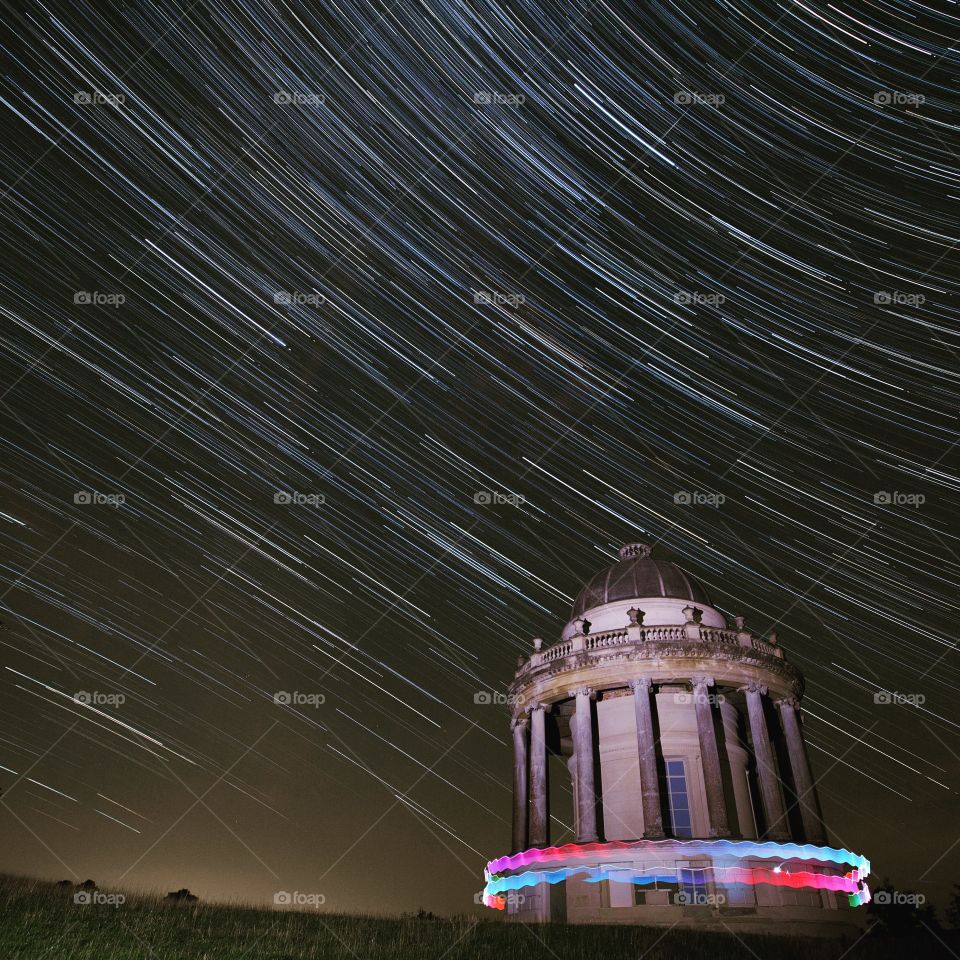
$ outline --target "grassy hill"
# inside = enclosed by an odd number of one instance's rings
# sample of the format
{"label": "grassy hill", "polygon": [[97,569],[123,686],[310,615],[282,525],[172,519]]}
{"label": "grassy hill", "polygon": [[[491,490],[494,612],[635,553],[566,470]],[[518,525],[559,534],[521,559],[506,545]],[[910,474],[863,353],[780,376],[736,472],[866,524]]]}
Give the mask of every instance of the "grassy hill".
{"label": "grassy hill", "polygon": [[274,911],[241,906],[165,903],[161,898],[129,897],[119,907],[110,903],[74,904],[73,891],[63,892],[48,883],[0,877],[0,956],[5,960],[204,960],[444,960],[607,960],[775,960],[899,960],[904,957],[927,958],[958,957],[960,941],[954,932],[932,934],[925,931],[914,938],[889,939],[870,933],[855,944],[770,937],[737,937],[652,928],[550,925],[529,927],[476,918],[439,919],[375,918],[317,912]]}

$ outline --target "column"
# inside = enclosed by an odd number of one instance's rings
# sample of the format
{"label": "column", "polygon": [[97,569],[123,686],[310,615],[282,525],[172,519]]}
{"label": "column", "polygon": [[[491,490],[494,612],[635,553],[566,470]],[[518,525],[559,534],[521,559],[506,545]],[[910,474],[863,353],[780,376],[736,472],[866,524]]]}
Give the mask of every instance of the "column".
{"label": "column", "polygon": [[767,691],[766,687],[757,683],[749,683],[744,689],[746,696],[751,734],[764,814],[766,822],[766,834],[769,839],[780,842],[788,841],[790,837],[779,786],[779,778],[764,709],[764,701]]}
{"label": "column", "polygon": [[517,853],[527,849],[528,809],[529,799],[528,754],[529,720],[525,717],[519,717],[511,722],[514,748],[514,776],[513,833],[512,852]]}
{"label": "column", "polygon": [[596,803],[594,764],[594,750],[591,700],[595,698],[595,692],[586,686],[570,692],[576,699],[576,706],[574,718],[574,746],[576,758],[577,797],[576,843],[597,842]]}
{"label": "column", "polygon": [[545,715],[550,709],[549,705],[535,704],[530,711],[531,724],[530,735],[530,794],[529,843],[530,847],[546,847],[549,843],[549,819],[546,736],[545,731]]}
{"label": "column", "polygon": [[712,677],[692,677],[692,681],[698,734],[708,810],[710,836],[717,837],[729,836],[729,827],[723,786],[719,752],[716,740],[713,712],[708,688],[715,684]]}
{"label": "column", "polygon": [[821,818],[818,800],[799,722],[799,701],[794,698],[786,698],[778,702],[782,724],[788,748],[789,760],[803,825],[805,842],[823,846],[828,843],[825,827]]}
{"label": "column", "polygon": [[652,681],[648,678],[641,678],[630,681],[630,687],[633,691],[637,732],[643,820],[644,826],[644,839],[660,839],[664,837],[661,803],[652,711],[651,707]]}

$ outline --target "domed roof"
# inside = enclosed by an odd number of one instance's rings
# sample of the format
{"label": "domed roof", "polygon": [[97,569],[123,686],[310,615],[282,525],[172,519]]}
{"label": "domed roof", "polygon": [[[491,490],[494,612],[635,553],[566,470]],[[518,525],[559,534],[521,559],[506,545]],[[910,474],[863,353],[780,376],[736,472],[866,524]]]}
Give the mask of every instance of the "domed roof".
{"label": "domed roof", "polygon": [[581,591],[574,604],[571,619],[581,617],[585,611],[604,604],[624,600],[650,598],[666,598],[686,600],[696,604],[713,606],[705,588],[695,579],[669,561],[655,559],[651,554],[651,546],[645,543],[631,543],[623,546],[619,552],[619,561],[593,575]]}

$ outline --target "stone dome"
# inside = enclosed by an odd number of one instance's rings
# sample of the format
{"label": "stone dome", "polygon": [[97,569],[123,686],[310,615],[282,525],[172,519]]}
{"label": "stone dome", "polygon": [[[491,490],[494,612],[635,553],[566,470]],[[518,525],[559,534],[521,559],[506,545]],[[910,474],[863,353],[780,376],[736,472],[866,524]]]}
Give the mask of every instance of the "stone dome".
{"label": "stone dome", "polygon": [[649,543],[629,543],[620,548],[618,562],[592,576],[581,591],[574,604],[571,619],[579,618],[588,610],[612,602],[649,598],[666,598],[688,601],[693,604],[713,607],[706,590],[697,580],[669,561],[653,558]]}

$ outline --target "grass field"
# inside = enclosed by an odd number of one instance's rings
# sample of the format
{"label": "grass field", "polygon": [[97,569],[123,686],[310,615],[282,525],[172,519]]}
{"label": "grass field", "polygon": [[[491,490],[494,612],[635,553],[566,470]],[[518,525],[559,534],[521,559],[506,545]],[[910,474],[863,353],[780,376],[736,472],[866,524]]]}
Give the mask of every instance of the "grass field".
{"label": "grass field", "polygon": [[108,903],[75,904],[72,892],[63,893],[50,884],[14,878],[0,878],[0,957],[4,960],[134,960],[240,960],[474,960],[479,957],[494,960],[703,960],[840,960],[922,960],[960,956],[960,940],[954,931],[891,940],[870,932],[855,944],[768,937],[737,937],[646,928],[548,925],[528,927],[474,918],[444,919],[378,918],[310,912],[275,911],[236,906],[164,903],[160,898],[130,897],[119,907]]}

